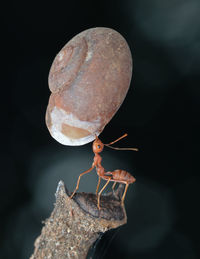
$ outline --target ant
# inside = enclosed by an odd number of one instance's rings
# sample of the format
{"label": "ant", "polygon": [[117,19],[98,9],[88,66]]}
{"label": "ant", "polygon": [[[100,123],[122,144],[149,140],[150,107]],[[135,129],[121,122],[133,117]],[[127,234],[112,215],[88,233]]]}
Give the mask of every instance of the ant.
{"label": "ant", "polygon": [[[127,136],[127,134],[124,134],[124,135],[112,142],[108,144],[103,144],[101,140],[96,136],[96,138],[93,143],[92,148],[95,155],[93,160],[92,167],[80,174],[78,179],[77,184],[75,189],[71,195],[70,198],[72,198],[76,192],[78,190],[81,176],[93,170],[96,166],[96,171],[99,177],[97,186],[96,190],[97,200],[97,206],[99,210],[100,208],[100,197],[103,191],[109,183],[111,181],[115,182],[114,183],[112,187],[113,192],[117,182],[125,184],[125,189],[121,200],[121,204],[123,205],[125,197],[129,184],[134,183],[136,180],[132,175],[124,170],[118,169],[112,172],[108,171],[107,173],[102,165],[101,166],[102,157],[98,154],[103,151],[104,146],[107,146],[113,149],[120,150],[129,150],[138,151],[138,149],[136,148],[119,148],[110,146],[123,138]],[[107,181],[101,190],[99,192],[99,188],[100,184],[102,178],[103,179]]]}

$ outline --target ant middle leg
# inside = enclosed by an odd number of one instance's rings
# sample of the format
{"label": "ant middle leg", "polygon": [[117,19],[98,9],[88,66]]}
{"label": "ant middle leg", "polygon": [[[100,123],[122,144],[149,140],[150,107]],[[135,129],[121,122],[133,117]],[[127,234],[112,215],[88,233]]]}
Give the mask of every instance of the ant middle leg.
{"label": "ant middle leg", "polygon": [[101,177],[99,177],[97,186],[96,190],[96,194],[97,196],[98,192],[101,180]]}

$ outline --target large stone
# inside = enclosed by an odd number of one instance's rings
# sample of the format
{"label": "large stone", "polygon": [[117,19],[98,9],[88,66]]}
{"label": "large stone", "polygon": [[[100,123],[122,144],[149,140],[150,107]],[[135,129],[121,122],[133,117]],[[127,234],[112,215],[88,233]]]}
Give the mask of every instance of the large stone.
{"label": "large stone", "polygon": [[96,135],[98,136],[117,111],[122,103],[127,93],[129,87],[132,74],[132,60],[130,50],[124,38],[119,33],[112,29],[106,28],[93,28],[82,32],[76,36],[66,44],[56,56],[49,73],[49,86],[52,93],[49,100],[46,115],[46,124],[53,138],[62,144],[67,145],[82,145],[90,142],[94,140]]}

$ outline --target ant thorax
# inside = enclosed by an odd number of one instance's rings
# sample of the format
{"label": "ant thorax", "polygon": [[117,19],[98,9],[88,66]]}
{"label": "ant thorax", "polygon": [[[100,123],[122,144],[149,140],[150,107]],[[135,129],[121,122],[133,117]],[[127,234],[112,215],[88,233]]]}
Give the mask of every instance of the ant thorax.
{"label": "ant thorax", "polygon": [[102,157],[97,153],[95,153],[94,160],[94,164],[97,168],[101,166]]}

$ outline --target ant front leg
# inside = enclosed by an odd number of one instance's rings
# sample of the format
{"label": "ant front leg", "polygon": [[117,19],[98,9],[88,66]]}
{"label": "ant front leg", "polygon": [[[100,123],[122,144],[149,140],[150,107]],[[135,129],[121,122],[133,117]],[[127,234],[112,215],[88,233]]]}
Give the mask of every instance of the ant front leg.
{"label": "ant front leg", "polygon": [[76,192],[78,190],[81,176],[83,176],[85,174],[90,172],[90,170],[91,172],[94,167],[94,165],[91,165],[93,166],[89,169],[80,174],[78,179],[77,184],[75,189],[71,195],[70,198],[72,198]]}

